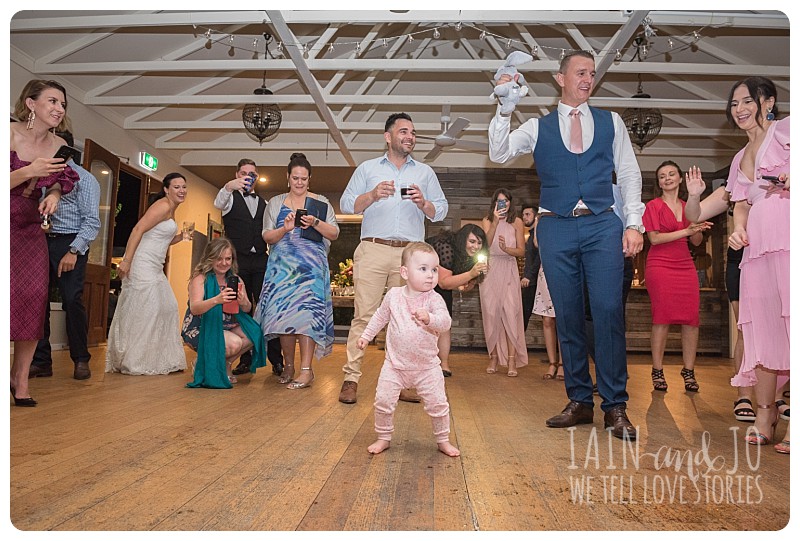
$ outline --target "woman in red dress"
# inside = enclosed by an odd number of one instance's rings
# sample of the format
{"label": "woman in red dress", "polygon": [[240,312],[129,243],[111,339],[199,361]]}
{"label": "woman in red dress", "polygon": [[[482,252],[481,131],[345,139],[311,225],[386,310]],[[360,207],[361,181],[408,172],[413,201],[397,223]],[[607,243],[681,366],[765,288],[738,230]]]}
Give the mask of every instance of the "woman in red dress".
{"label": "woman in red dress", "polygon": [[679,166],[671,161],[666,161],[657,168],[656,175],[661,196],[648,202],[643,217],[643,223],[651,246],[646,259],[645,282],[651,302],[652,323],[651,342],[653,365],[651,376],[655,390],[666,391],[667,385],[663,371],[663,359],[669,324],[681,325],[683,368],[681,372],[686,390],[694,392],[700,389],[695,377],[694,368],[699,331],[699,286],[697,273],[688,246],[688,240],[697,247],[703,240],[703,231],[711,227],[711,222],[690,223],[684,215],[685,202],[678,197],[682,176]]}
{"label": "woman in red dress", "polygon": [[[62,158],[53,158],[60,146],[67,144],[63,139],[55,135],[54,130],[66,130],[66,94],[64,88],[54,81],[32,80],[24,88],[16,104],[14,112],[19,121],[10,124],[10,262],[11,291],[10,300],[10,337],[14,344],[14,358],[10,376],[11,392],[17,406],[31,407],[36,405],[28,390],[28,374],[37,342],[43,335],[49,279],[48,250],[41,217],[52,215],[56,210],[61,193],[68,193],[79,178],[76,172],[66,166]],[[42,188],[46,188],[45,197],[40,201]]]}

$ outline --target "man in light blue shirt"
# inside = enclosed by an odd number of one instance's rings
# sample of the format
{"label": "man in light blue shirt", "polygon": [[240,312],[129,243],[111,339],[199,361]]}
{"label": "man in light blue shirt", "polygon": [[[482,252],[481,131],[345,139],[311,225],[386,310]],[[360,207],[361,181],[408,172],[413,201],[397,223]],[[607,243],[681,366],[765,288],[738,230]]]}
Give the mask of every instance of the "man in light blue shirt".
{"label": "man in light blue shirt", "polygon": [[361,375],[361,364],[364,354],[356,344],[370,319],[380,304],[385,289],[402,285],[400,270],[402,249],[411,242],[425,240],[425,219],[440,221],[447,215],[448,205],[436,175],[431,167],[410,157],[417,139],[411,117],[403,112],[390,115],[386,123],[384,135],[388,148],[383,156],[361,163],[353,174],[340,200],[341,212],[363,215],[360,243],[355,251],[353,273],[355,287],[354,314],[348,337],[346,362],[343,368],[345,375],[339,398],[340,402],[351,404],[357,401],[357,385]]}
{"label": "man in light blue shirt", "polygon": [[[99,212],[100,186],[95,177],[85,169],[71,161],[67,164],[81,177],[71,192],[62,196],[56,213],[52,217],[52,228],[47,234],[50,271],[50,284],[58,286],[62,299],[62,304],[66,317],[66,328],[71,358],[74,363],[74,378],[80,380],[90,378],[88,342],[88,320],[82,297],[89,248],[100,230]],[[52,362],[50,337],[50,311],[48,302],[43,339],[38,342],[30,372],[29,377],[52,377]],[[71,147],[72,141],[67,140]]]}

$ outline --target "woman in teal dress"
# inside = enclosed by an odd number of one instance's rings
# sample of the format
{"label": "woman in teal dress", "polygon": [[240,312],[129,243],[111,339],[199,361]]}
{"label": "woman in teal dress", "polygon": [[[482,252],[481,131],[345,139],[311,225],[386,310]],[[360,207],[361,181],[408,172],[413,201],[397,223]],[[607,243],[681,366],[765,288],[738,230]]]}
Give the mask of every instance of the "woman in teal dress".
{"label": "woman in teal dress", "polygon": [[[334,337],[330,276],[327,255],[330,243],[338,237],[339,231],[333,208],[325,197],[308,192],[312,166],[303,154],[296,153],[291,156],[287,169],[288,193],[274,197],[269,201],[264,217],[262,236],[270,246],[270,253],[262,290],[255,315],[267,340],[279,336],[284,359],[284,370],[278,381],[292,389],[309,387],[313,380],[312,357],[321,358],[330,353]],[[294,358],[297,341],[300,347],[301,373],[295,378]],[[304,215],[298,209],[304,210],[308,213]]]}
{"label": "woman in teal dress", "polygon": [[[231,388],[236,379],[231,370],[232,363],[244,353],[252,349],[253,353],[250,368],[251,373],[266,365],[266,352],[259,325],[248,314],[251,304],[243,283],[239,281],[239,291],[227,287],[227,279],[237,273],[236,251],[228,238],[217,238],[208,243],[201,260],[194,269],[189,284],[189,304],[183,324],[182,335],[184,342],[197,352],[197,359],[193,372],[193,381],[186,387]],[[238,309],[238,313],[227,313],[222,304],[235,302]]]}

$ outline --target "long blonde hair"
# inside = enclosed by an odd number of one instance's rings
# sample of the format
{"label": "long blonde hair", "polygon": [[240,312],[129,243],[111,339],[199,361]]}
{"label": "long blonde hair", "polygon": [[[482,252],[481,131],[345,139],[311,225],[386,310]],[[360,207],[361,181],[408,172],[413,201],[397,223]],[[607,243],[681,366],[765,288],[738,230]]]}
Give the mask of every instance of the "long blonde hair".
{"label": "long blonde hair", "polygon": [[238,266],[236,256],[236,251],[230,240],[224,237],[211,240],[207,245],[205,249],[201,261],[194,267],[190,280],[199,275],[205,275],[212,271],[214,263],[220,258],[225,249],[230,249],[232,256],[231,273],[238,274]]}

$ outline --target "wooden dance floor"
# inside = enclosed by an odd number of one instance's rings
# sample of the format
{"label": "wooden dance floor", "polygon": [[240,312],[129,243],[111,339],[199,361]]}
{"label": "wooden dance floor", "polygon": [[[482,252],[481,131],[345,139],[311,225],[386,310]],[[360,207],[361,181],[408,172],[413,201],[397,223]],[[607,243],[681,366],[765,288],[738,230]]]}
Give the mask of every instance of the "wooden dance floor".
{"label": "wooden dance floor", "polygon": [[[684,393],[678,357],[668,357],[665,371],[670,388],[666,394],[651,391],[649,356],[629,356],[629,416],[641,431],[638,443],[630,447],[604,433],[598,397],[594,423],[571,430],[545,428],[544,421],[566,405],[563,382],[542,380],[544,352],[533,352],[518,378],[486,374],[487,355],[481,351],[455,351],[450,362],[455,376],[446,380],[451,409],[451,441],[462,450],[459,459],[438,453],[422,404],[399,403],[395,419],[396,430],[390,450],[373,457],[365,449],[374,440],[372,403],[383,352],[372,346],[368,350],[356,405],[338,403],[345,346],[337,344],[332,355],[314,366],[316,380],[310,389],[288,390],[265,368],[253,376],[243,376],[232,390],[185,389],[189,373],[144,377],[102,373],[104,349],[92,349],[92,380],[74,381],[67,351],[57,352],[54,377],[31,380],[31,393],[41,404],[34,409],[10,407],[10,520],[19,530],[277,530],[451,530],[780,530],[789,520],[789,457],[777,454],[771,444],[760,450],[742,441],[747,424],[734,421],[732,412],[731,361],[725,358],[700,358],[697,366],[700,393]],[[778,424],[778,439],[786,431],[786,421]]]}

